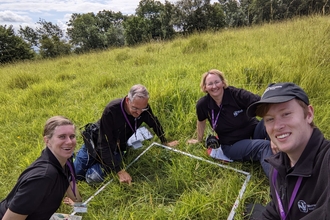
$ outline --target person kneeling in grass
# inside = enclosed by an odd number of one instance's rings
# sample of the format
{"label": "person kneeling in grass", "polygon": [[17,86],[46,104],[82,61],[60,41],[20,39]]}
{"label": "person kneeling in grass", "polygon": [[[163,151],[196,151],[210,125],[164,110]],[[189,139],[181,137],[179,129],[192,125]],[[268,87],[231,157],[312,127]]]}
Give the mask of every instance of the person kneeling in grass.
{"label": "person kneeling in grass", "polygon": [[43,134],[46,147],[42,152],[40,157],[29,166],[20,176],[15,186],[5,199],[0,204],[0,219],[5,220],[17,220],[26,219],[34,220],[38,219],[43,220],[48,220],[54,214],[61,204],[65,194],[69,197],[64,199],[64,202],[70,200],[74,202],[81,202],[82,200],[77,187],[74,169],[72,161],[72,157],[76,144],[76,136],[74,124],[68,119],[62,116],[55,116],[48,119],[45,125]]}
{"label": "person kneeling in grass", "polygon": [[87,183],[92,185],[102,183],[105,177],[113,172],[117,174],[120,183],[126,183],[131,185],[132,177],[124,168],[123,159],[128,149],[127,141],[132,135],[136,135],[137,129],[144,123],[152,128],[162,143],[172,147],[177,145],[178,141],[174,141],[168,142],[165,136],[164,130],[156,116],[153,113],[149,101],[149,93],[144,85],[138,84],[132,86],[127,96],[123,98],[115,99],[109,102],[105,108],[101,117],[97,122],[92,125],[94,131],[92,132],[95,139],[91,140],[92,144],[84,138],[84,143],[77,153],[74,163],[76,173],[78,180],[86,180]]}

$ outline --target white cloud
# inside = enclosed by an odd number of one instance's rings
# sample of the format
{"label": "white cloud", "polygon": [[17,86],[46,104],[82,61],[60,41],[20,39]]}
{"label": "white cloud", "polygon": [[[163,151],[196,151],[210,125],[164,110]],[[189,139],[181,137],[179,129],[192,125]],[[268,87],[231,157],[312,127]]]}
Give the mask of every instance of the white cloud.
{"label": "white cloud", "polygon": [[9,23],[17,22],[21,22],[32,21],[32,19],[27,16],[22,16],[12,11],[7,10],[5,11],[0,11],[0,22],[11,22]]}
{"label": "white cloud", "polygon": [[135,13],[135,8],[139,5],[139,0],[123,0],[101,1],[94,1],[90,0],[88,1],[84,0],[54,1],[47,0],[42,1],[30,0],[18,0],[20,1],[13,2],[9,1],[4,3],[3,0],[0,4],[1,8],[6,8],[7,10],[18,11],[26,11],[35,12],[39,13],[43,11],[49,11],[68,12],[77,13],[96,12],[104,10],[111,10],[116,12],[120,11],[125,14],[128,13]]}

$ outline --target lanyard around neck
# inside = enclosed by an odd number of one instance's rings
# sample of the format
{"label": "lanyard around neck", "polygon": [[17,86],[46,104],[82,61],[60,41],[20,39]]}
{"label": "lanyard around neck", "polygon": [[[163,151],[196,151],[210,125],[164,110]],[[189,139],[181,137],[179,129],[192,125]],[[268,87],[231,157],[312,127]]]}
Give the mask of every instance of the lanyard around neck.
{"label": "lanyard around neck", "polygon": [[217,125],[217,122],[222,108],[222,104],[218,107],[220,108],[218,113],[215,119],[214,118],[214,112],[213,108],[211,113],[213,115],[211,116],[212,118],[212,128],[214,132]]}
{"label": "lanyard around neck", "polygon": [[[287,216],[287,215],[284,210],[283,205],[281,201],[280,197],[277,190],[276,189],[276,179],[278,172],[275,168],[272,176],[272,180],[274,188],[276,195],[277,200],[280,212],[281,218],[281,220],[285,220]],[[302,181],[302,177],[300,175],[297,180],[293,191],[290,199],[290,203],[289,204],[287,213],[289,213],[290,210],[292,206],[294,200],[296,196],[299,189],[300,185]]]}
{"label": "lanyard around neck", "polygon": [[121,102],[121,109],[126,121],[132,130],[134,134],[135,133],[137,129],[137,118],[135,118],[135,128],[134,130],[131,124],[128,119],[123,106],[124,106],[124,102],[125,98],[123,98],[123,100]]}
{"label": "lanyard around neck", "polygon": [[[68,159],[66,163],[69,168],[73,184],[73,186],[71,188],[75,197],[76,197],[75,186],[76,188],[76,181],[74,176],[74,172],[71,164],[69,161]],[[69,184],[70,186],[70,183]]]}

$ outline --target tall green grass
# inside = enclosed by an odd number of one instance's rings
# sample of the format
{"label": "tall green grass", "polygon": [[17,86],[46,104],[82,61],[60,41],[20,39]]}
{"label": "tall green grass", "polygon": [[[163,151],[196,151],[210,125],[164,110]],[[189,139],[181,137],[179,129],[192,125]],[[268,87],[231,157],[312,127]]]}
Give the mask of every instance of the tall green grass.
{"label": "tall green grass", "polygon": [[[180,140],[178,149],[206,158],[205,150],[202,145],[187,145],[186,140],[196,135],[195,130],[196,122],[195,105],[197,100],[204,95],[199,88],[200,78],[203,73],[213,68],[223,71],[228,79],[230,85],[242,88],[261,94],[269,83],[289,81],[296,83],[306,90],[315,109],[315,123],[324,133],[326,137],[330,138],[329,111],[330,94],[329,90],[330,58],[330,18],[316,16],[277,23],[239,29],[230,29],[219,32],[210,32],[177,39],[170,42],[153,43],[131,48],[112,49],[108,51],[35,62],[28,62],[2,66],[0,70],[1,83],[0,88],[0,123],[2,127],[0,138],[0,199],[4,198],[13,187],[20,173],[39,156],[44,146],[41,134],[46,119],[54,115],[63,115],[69,117],[80,127],[89,122],[98,120],[105,106],[110,100],[125,96],[132,85],[139,83],[144,84],[150,92],[150,104],[164,127],[168,140]],[[156,147],[138,160],[128,171],[132,174],[134,181],[133,186],[121,185],[116,179],[88,204],[88,214],[83,214],[83,219],[226,219],[237,196],[244,178],[235,172],[218,168]],[[235,219],[243,219],[244,204],[257,202],[265,204],[269,201],[268,192],[268,182],[258,164],[243,163],[229,163],[232,167],[246,171],[253,175],[238,209]],[[80,182],[79,186],[85,200],[95,192],[96,188]],[[138,150],[129,152],[126,164],[131,161],[141,152]],[[62,206],[59,211],[71,213],[70,207]],[[78,136],[78,151],[83,140]]]}

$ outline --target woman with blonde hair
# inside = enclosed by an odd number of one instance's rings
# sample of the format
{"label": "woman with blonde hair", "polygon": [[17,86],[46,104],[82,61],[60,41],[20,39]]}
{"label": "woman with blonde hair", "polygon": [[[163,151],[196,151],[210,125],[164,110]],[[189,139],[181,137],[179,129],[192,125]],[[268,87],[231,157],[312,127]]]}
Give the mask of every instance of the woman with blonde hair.
{"label": "woman with blonde hair", "polygon": [[223,73],[215,68],[202,75],[200,87],[202,91],[207,94],[199,99],[196,106],[197,120],[197,139],[192,139],[187,142],[192,143],[202,142],[204,138],[204,133],[206,126],[206,120],[210,123],[213,134],[206,140],[206,147],[212,147],[214,151],[219,150],[223,151],[224,155],[234,161],[259,161],[268,177],[269,171],[269,164],[264,162],[264,159],[272,155],[272,150],[264,128],[263,123],[261,123],[254,117],[249,117],[246,113],[248,106],[253,103],[260,100],[260,96],[254,94],[246,90],[229,86],[227,81]]}
{"label": "woman with blonde hair", "polygon": [[42,152],[40,157],[31,164],[20,176],[15,186],[5,199],[0,204],[0,219],[5,220],[37,219],[44,220],[48,220],[54,214],[61,204],[65,194],[74,202],[81,202],[81,197],[78,190],[75,179],[75,174],[72,160],[72,156],[76,146],[76,133],[74,124],[68,119],[62,116],[55,116],[48,119],[44,127],[43,137],[46,147]]}

